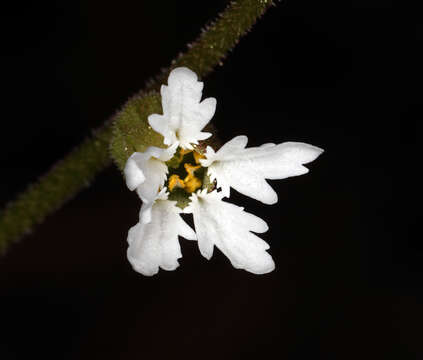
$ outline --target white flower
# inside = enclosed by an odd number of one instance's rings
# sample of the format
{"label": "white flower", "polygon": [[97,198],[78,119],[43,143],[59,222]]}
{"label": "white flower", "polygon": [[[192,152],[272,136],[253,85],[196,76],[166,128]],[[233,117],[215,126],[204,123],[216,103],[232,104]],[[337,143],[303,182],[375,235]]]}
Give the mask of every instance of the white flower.
{"label": "white flower", "polygon": [[158,272],[159,267],[165,270],[174,270],[179,266],[178,259],[182,257],[180,246],[178,239],[178,235],[182,236],[190,240],[196,240],[196,233],[183,221],[179,214],[182,210],[175,206],[176,202],[167,200],[166,187],[157,196],[153,203],[143,206],[140,212],[140,221],[133,227],[129,231],[127,240],[129,245],[127,252],[128,260],[136,271],[148,276],[152,276]]}
{"label": "white flower", "polygon": [[[139,223],[130,229],[128,236],[128,258],[134,269],[145,275],[155,275],[159,269],[174,270],[179,266],[178,260],[181,256],[178,235],[190,240],[198,240],[200,253],[209,260],[212,256],[214,245],[227,256],[234,267],[258,274],[270,273],[276,266],[268,251],[269,245],[255,234],[266,232],[268,227],[265,221],[240,207],[222,200],[229,197],[231,187],[243,194],[267,204],[277,203],[277,195],[265,179],[281,179],[307,173],[308,169],[303,166],[317,158],[324,150],[308,144],[296,142],[287,142],[280,144],[265,144],[259,147],[246,148],[248,140],[246,136],[237,136],[225,144],[216,152],[208,145],[205,153],[200,153],[196,144],[212,135],[201,131],[214,114],[216,103],[214,97],[201,101],[203,83],[197,81],[197,75],[187,68],[177,68],[170,73],[167,86],[161,88],[163,115],[153,114],[148,119],[152,128],[164,137],[165,149],[150,147],[143,153],[135,153],[128,159],[124,171],[127,186],[131,190],[136,190],[143,202]],[[193,215],[196,234],[180,217],[181,212]]]}
{"label": "white flower", "polygon": [[182,148],[193,149],[192,144],[198,144],[198,141],[206,139],[212,135],[201,131],[213,117],[216,106],[216,99],[212,98],[207,98],[200,103],[203,86],[202,82],[197,81],[197,75],[192,71],[185,67],[181,67],[173,70],[170,74],[168,80],[168,86],[162,85],[161,90],[163,115],[153,114],[148,117],[148,121],[151,127],[157,132],[163,135],[165,145],[171,145],[178,141]]}

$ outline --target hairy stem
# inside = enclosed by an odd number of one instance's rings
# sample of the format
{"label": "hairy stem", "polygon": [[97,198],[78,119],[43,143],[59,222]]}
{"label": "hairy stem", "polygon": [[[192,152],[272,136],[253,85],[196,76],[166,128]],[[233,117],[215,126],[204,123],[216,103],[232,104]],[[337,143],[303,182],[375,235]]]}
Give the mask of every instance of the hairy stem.
{"label": "hairy stem", "polygon": [[[112,120],[107,122],[54,166],[35,183],[31,185],[14,200],[9,203],[0,214],[0,253],[4,253],[10,244],[16,242],[24,235],[32,231],[35,225],[42,223],[48,215],[61,207],[81,190],[92,182],[97,174],[111,164],[109,153],[109,146],[112,136]],[[147,91],[158,89],[173,68],[180,66],[187,66],[202,78],[212,71],[215,66],[221,64],[226,55],[248,31],[262,14],[274,3],[270,0],[239,0],[232,2],[218,18],[204,29],[196,41],[188,45],[188,50],[177,57],[172,63],[170,67],[164,70],[156,77],[139,93],[140,97]]]}

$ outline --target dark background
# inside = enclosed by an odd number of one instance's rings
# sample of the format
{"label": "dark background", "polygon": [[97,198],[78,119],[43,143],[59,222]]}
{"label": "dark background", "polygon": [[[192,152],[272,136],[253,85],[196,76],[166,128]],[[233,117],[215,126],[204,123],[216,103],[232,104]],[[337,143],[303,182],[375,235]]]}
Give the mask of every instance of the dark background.
{"label": "dark background", "polygon": [[[311,165],[309,175],[271,183],[280,196],[277,205],[267,206],[233,192],[233,202],[268,221],[271,229],[262,237],[269,242],[277,267],[272,274],[258,276],[232,268],[228,260],[217,250],[210,262],[202,258],[195,243],[181,239],[183,256],[180,269],[147,278],[133,272],[126,259],[126,237],[128,229],[137,222],[140,200],[126,189],[119,172],[113,167],[100,175],[95,183],[53,216],[0,260],[0,359],[131,359],[135,358],[232,359],[423,359],[423,245],[417,227],[419,171],[421,159],[417,153],[423,119],[422,68],[423,22],[418,9],[397,7],[392,0],[311,1],[290,0],[273,7],[219,68],[205,80],[204,96],[217,97],[218,105],[214,121],[224,142],[239,134],[248,135],[252,146],[267,142],[302,141],[322,147],[327,151]],[[199,1],[194,5],[181,1],[152,2],[132,1],[107,2],[93,1],[36,1],[1,5],[1,133],[0,148],[1,170],[0,200],[3,205],[39,176],[108,117],[198,35],[200,27],[224,8],[226,1]]]}

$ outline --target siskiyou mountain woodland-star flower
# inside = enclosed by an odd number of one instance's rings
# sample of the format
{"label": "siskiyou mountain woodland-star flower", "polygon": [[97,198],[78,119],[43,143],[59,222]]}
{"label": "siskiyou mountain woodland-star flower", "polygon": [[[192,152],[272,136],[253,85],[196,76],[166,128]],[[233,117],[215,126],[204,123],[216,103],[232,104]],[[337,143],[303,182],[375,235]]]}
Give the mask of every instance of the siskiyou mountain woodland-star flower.
{"label": "siskiyou mountain woodland-star flower", "polygon": [[[247,148],[247,136],[238,136],[229,141],[216,151],[210,146],[199,146],[212,134],[202,131],[214,115],[216,104],[214,97],[201,100],[203,83],[198,81],[196,74],[188,68],[180,67],[170,73],[167,86],[162,84],[161,91],[163,114],[151,114],[147,120],[152,129],[163,136],[165,148],[150,147],[144,152],[134,152],[127,161],[124,171],[127,186],[131,191],[136,190],[143,203],[141,209],[138,223],[129,230],[127,258],[136,272],[149,276],[156,274],[160,269],[175,270],[179,265],[178,260],[182,255],[178,237],[197,241],[200,252],[205,258],[211,259],[215,245],[229,259],[233,267],[257,274],[264,274],[273,271],[276,265],[268,251],[269,245],[257,235],[269,229],[265,221],[238,206],[223,200],[230,197],[230,188],[265,204],[277,203],[277,195],[265,179],[282,179],[307,173],[308,169],[303,165],[315,160],[324,150],[301,142],[288,142]],[[193,214],[195,231],[181,218],[180,213]]]}

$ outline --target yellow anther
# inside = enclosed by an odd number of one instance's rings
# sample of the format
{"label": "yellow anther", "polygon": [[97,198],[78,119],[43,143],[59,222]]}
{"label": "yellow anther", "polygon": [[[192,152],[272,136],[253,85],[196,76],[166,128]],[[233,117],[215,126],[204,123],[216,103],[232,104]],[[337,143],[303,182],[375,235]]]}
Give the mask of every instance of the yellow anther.
{"label": "yellow anther", "polygon": [[201,180],[196,177],[195,178],[194,172],[202,166],[199,165],[195,166],[185,162],[184,167],[188,174],[184,179],[185,189],[188,193],[192,193],[193,192],[200,187],[202,183]]}
{"label": "yellow anther", "polygon": [[185,188],[185,184],[184,181],[182,181],[178,175],[174,174],[175,175],[171,175],[169,179],[169,184],[168,186],[170,191],[174,191],[172,190],[176,187],[182,188]]}
{"label": "yellow anther", "polygon": [[180,149],[180,154],[183,156],[191,152],[192,152],[192,150],[186,149]]}
{"label": "yellow anther", "polygon": [[194,176],[188,180],[184,180],[185,186],[185,188],[184,188],[186,192],[191,193],[197,190],[201,185],[202,184],[200,180]]}
{"label": "yellow anther", "polygon": [[199,161],[200,159],[204,159],[205,157],[205,156],[197,152],[194,152],[193,154],[196,164],[197,164],[201,163]]}
{"label": "yellow anther", "polygon": [[[198,165],[192,165],[188,163],[185,163],[184,166],[185,169],[188,174],[187,177],[192,176],[194,176],[194,172],[200,168],[202,166]],[[185,181],[186,177],[184,180]]]}

